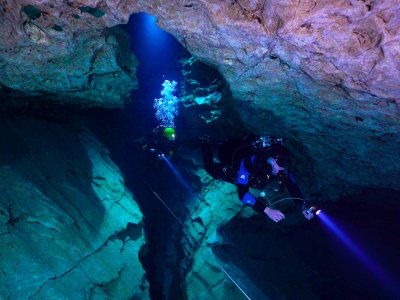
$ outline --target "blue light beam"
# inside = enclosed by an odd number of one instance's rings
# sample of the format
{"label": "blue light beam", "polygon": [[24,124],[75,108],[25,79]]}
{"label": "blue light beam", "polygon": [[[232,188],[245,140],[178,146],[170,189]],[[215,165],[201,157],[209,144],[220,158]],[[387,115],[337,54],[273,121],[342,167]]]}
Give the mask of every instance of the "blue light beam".
{"label": "blue light beam", "polygon": [[163,159],[174,174],[180,183],[187,191],[190,195],[192,193],[192,189],[187,182],[178,171],[172,164],[166,156],[164,154]]}
{"label": "blue light beam", "polygon": [[321,211],[317,214],[319,218],[351,252],[360,262],[366,266],[368,270],[372,272],[378,280],[382,283],[390,290],[395,293],[399,292],[398,288],[392,278],[371,258],[357,245],[352,241],[348,235],[337,225],[334,222],[327,214]]}
{"label": "blue light beam", "polygon": [[153,16],[145,13],[143,15],[145,27],[144,30],[147,38],[148,39],[144,41],[149,45],[156,47],[157,47],[164,42],[165,42],[165,36],[166,32],[157,26],[157,19]]}

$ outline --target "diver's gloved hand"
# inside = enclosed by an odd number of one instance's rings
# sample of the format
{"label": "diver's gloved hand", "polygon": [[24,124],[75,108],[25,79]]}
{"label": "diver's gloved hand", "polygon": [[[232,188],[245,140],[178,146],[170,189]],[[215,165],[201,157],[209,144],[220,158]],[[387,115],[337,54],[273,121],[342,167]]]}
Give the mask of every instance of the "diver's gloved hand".
{"label": "diver's gloved hand", "polygon": [[307,220],[311,220],[314,216],[314,214],[306,209],[305,208],[302,212],[304,216]]}
{"label": "diver's gloved hand", "polygon": [[275,159],[270,157],[271,158],[268,158],[267,162],[271,165],[272,169],[272,173],[273,175],[277,175],[280,172],[285,170],[286,169],[278,165]]}
{"label": "diver's gloved hand", "polygon": [[264,209],[264,213],[272,220],[277,223],[278,222],[285,218],[285,216],[281,211],[274,209],[269,208],[271,207],[267,207]]}

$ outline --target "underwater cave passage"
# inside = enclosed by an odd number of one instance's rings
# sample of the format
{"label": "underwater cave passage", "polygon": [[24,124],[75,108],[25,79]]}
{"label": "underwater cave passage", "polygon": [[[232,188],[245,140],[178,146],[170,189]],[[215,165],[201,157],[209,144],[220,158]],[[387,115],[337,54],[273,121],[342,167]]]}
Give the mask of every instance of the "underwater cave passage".
{"label": "underwater cave passage", "polygon": [[[188,196],[185,189],[164,161],[157,158],[143,149],[147,146],[147,138],[151,135],[153,130],[159,123],[155,116],[154,103],[156,98],[160,98],[160,93],[163,83],[167,80],[179,82],[182,80],[181,67],[179,60],[190,55],[173,36],[159,28],[154,17],[146,13],[132,14],[127,25],[120,25],[129,35],[131,39],[131,51],[137,58],[139,62],[136,72],[139,83],[139,89],[132,91],[132,101],[122,110],[112,112],[99,110],[93,118],[97,131],[102,133],[113,160],[120,168],[125,177],[127,187],[131,190],[144,216],[144,227],[147,238],[146,249],[142,249],[140,258],[146,272],[150,288],[150,295],[152,299],[163,299],[168,296],[172,299],[181,299],[179,286],[180,282],[179,273],[180,250],[179,245],[181,230],[172,215],[155,196],[153,192],[159,194],[166,203],[184,220],[186,211],[184,207],[185,200]],[[109,120],[100,124],[96,119]],[[175,92],[179,95],[179,90]]]}
{"label": "underwater cave passage", "polygon": [[[400,299],[400,262],[397,243],[400,230],[399,95],[397,57],[400,19],[394,6],[367,0],[302,8],[308,15],[290,13],[297,9],[295,1],[278,7],[280,19],[264,22],[276,9],[279,0],[274,0],[261,7],[257,1],[204,1],[201,6],[191,1],[159,1],[156,6],[143,1],[130,1],[128,5],[118,5],[116,1],[57,1],[4,1],[0,12],[4,20],[0,34],[0,134],[0,281],[1,299],[46,299],[68,295],[74,298],[157,299],[384,299]],[[285,32],[286,40],[276,35],[276,31]]]}

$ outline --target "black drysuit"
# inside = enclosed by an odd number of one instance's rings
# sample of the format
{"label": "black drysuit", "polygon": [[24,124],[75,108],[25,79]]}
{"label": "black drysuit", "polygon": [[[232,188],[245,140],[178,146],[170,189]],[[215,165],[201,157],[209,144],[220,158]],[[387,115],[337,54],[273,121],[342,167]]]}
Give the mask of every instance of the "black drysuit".
{"label": "black drysuit", "polygon": [[[258,212],[263,212],[268,205],[253,195],[249,191],[249,187],[254,187],[262,190],[274,177],[279,176],[280,183],[285,186],[293,198],[303,198],[299,188],[294,181],[293,175],[289,172],[283,174],[281,171],[279,175],[272,175],[272,169],[267,160],[270,157],[275,157],[278,155],[287,155],[287,150],[283,147],[276,147],[273,149],[262,149],[262,151],[252,151],[250,145],[238,146],[245,150],[241,154],[234,150],[232,156],[223,158],[219,157],[221,161],[225,161],[225,163],[215,163],[210,143],[203,143],[202,150],[205,170],[214,178],[228,182],[237,185],[239,199],[244,203],[251,206]],[[227,161],[231,161],[231,164],[226,164]],[[295,202],[301,203],[301,200]]]}

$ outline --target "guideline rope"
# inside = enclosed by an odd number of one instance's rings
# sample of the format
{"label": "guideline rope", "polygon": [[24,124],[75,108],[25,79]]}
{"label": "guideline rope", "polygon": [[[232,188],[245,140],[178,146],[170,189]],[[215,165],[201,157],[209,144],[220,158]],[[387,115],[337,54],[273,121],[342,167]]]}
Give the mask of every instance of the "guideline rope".
{"label": "guideline rope", "polygon": [[[219,263],[217,258],[213,252],[211,251],[212,255],[213,254],[215,261],[217,265],[220,269],[232,282],[248,300],[252,300],[251,299],[239,285],[228,273],[223,266]],[[184,223],[181,221],[162,199],[156,192],[151,189],[151,190],[156,197],[167,209],[173,216],[176,220],[182,227],[183,228],[185,227]],[[196,239],[195,241],[198,245],[200,248],[202,245]]]}

